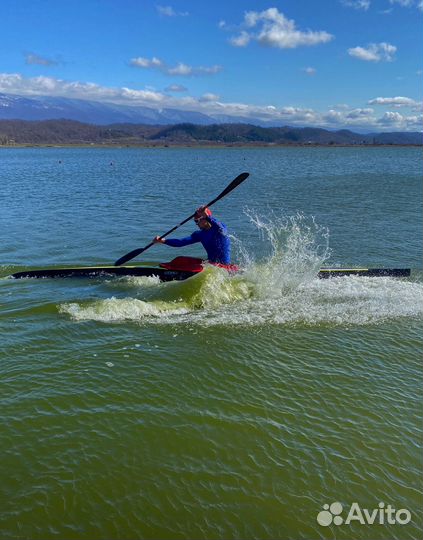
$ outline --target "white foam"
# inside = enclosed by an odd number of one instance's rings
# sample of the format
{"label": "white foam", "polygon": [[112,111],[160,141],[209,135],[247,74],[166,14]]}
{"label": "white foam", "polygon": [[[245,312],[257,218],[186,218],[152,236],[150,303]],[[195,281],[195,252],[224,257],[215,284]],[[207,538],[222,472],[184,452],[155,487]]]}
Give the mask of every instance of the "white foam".
{"label": "white foam", "polygon": [[423,284],[399,281],[391,278],[373,278],[345,277],[328,280],[314,280],[276,298],[255,298],[239,302],[235,305],[224,305],[217,309],[207,309],[180,315],[172,319],[172,323],[196,323],[202,326],[227,325],[238,325],[255,326],[272,324],[287,325],[300,324],[313,325],[368,325],[405,317],[421,317],[423,313]]}
{"label": "white foam", "polygon": [[[226,303],[217,303],[217,294],[208,304],[196,309],[190,309],[182,302],[146,302],[132,298],[119,299],[113,298],[82,304],[74,303],[61,305],[60,311],[69,315],[75,320],[92,320],[104,322],[133,321],[154,324],[196,323],[203,326],[222,325],[300,324],[315,325],[323,324],[346,325],[361,325],[374,324],[391,319],[407,317],[421,317],[423,313],[423,284],[397,280],[390,278],[367,278],[351,276],[326,280],[314,279],[282,294],[265,297],[260,296],[233,298]],[[222,294],[228,298],[228,291]]]}
{"label": "white foam", "polygon": [[117,278],[112,278],[106,282],[109,287],[122,289],[122,285],[127,285],[132,288],[132,287],[139,288],[154,288],[160,284],[160,280],[158,276],[120,276]]}
{"label": "white foam", "polygon": [[134,321],[141,321],[145,319],[160,318],[178,314],[187,313],[186,309],[179,307],[174,304],[143,302],[145,301],[132,298],[118,299],[113,297],[109,299],[100,300],[86,304],[72,303],[62,304],[59,308],[59,312],[69,314],[75,321],[90,320],[105,322]]}
{"label": "white foam", "polygon": [[133,321],[145,324],[197,324],[202,326],[219,325],[307,324],[356,325],[374,324],[387,320],[405,317],[421,317],[423,312],[423,283],[384,277],[371,278],[352,276],[321,280],[316,277],[318,270],[330,255],[328,230],[317,225],[313,219],[298,215],[282,219],[263,220],[250,212],[249,217],[260,234],[268,252],[261,261],[255,261],[246,248],[236,239],[236,248],[243,261],[244,273],[230,277],[225,270],[208,265],[203,272],[188,280],[162,284],[155,278],[129,278],[128,283],[137,288],[136,294],[149,300],[128,297],[123,299],[113,298],[85,303],[73,303],[60,306],[60,311],[69,315],[75,320],[92,320],[104,322]]}

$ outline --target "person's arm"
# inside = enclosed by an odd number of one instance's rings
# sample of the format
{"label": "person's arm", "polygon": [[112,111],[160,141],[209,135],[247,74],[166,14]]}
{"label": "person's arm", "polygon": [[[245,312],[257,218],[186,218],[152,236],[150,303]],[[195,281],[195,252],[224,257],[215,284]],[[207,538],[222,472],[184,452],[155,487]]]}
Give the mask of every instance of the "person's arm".
{"label": "person's arm", "polygon": [[168,245],[172,247],[181,247],[199,242],[200,242],[200,238],[198,238],[198,234],[195,232],[188,237],[187,237],[180,239],[167,239],[165,238],[161,239],[158,236],[154,238],[153,242],[156,243],[162,243]]}

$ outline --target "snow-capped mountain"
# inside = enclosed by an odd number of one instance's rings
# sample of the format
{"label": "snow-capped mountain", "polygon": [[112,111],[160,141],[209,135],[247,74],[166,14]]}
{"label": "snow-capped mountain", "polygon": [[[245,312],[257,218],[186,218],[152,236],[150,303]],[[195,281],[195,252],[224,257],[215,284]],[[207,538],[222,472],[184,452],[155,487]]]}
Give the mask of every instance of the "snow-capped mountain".
{"label": "snow-capped mountain", "polygon": [[40,120],[57,119],[68,119],[88,123],[104,125],[116,123],[171,124],[187,122],[204,125],[216,122],[213,118],[198,112],[166,108],[157,110],[147,107],[119,105],[111,103],[81,100],[58,97],[39,96],[29,97],[0,93],[0,119]]}

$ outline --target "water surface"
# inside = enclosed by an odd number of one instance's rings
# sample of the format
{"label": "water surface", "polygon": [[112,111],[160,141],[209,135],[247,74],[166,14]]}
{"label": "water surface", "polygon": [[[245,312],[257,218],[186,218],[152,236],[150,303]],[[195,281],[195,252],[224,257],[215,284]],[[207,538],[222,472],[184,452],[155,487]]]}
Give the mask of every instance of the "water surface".
{"label": "water surface", "polygon": [[[3,233],[0,248],[0,359],[3,456],[1,462],[0,529],[4,538],[29,539],[189,539],[281,539],[350,538],[383,540],[420,538],[422,523],[422,297],[422,181],[420,148],[378,148],[140,149],[2,149],[0,153],[2,197],[0,213]],[[235,279],[212,267],[188,282],[160,284],[155,278],[8,280],[6,276],[21,269],[60,265],[108,264],[190,215],[197,206],[213,198],[242,171],[250,171],[250,178],[214,207],[215,215],[225,221],[233,235],[234,258],[247,270]],[[315,519],[325,504],[336,502],[373,509],[381,502],[410,510],[413,519],[408,525],[319,525]],[[322,281],[314,277],[320,266],[412,267],[411,279],[349,277]],[[179,254],[202,256],[199,245],[179,250],[155,245],[141,260],[168,260]],[[190,234],[194,224],[186,224],[179,234]]]}

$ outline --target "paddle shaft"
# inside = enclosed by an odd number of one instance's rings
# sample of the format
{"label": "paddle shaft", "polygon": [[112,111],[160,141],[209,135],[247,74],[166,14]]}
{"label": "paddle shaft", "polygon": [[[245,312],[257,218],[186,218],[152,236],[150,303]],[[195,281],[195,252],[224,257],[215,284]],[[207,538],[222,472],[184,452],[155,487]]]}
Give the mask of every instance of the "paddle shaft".
{"label": "paddle shaft", "polygon": [[[244,181],[250,174],[245,172],[236,177],[220,194],[206,205],[204,206],[209,207],[224,197]],[[115,266],[119,266],[134,258],[146,250],[153,246],[156,243],[153,241],[146,246],[142,248],[138,248],[128,253],[119,259],[114,263]],[[165,238],[168,235],[190,220],[194,218],[195,212],[187,218],[159,237],[161,239]]]}

